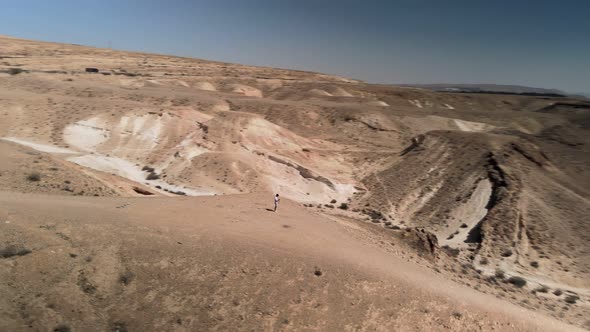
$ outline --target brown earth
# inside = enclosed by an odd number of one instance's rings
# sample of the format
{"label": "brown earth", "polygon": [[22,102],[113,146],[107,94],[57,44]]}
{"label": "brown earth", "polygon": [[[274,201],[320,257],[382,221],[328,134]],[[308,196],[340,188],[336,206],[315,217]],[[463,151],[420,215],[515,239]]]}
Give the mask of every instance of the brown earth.
{"label": "brown earth", "polygon": [[33,252],[18,259],[2,259],[2,330],[41,330],[65,324],[74,330],[115,330],[118,325],[131,330],[246,330],[257,329],[280,330],[406,330],[423,329],[472,330],[528,330],[565,328],[557,322],[448,281],[430,270],[397,258],[391,251],[398,246],[370,241],[359,232],[346,224],[327,220],[313,210],[307,211],[295,202],[283,201],[279,213],[268,212],[263,195],[235,195],[204,198],[98,198],[90,199],[4,193],[0,194],[3,215],[2,240]]}
{"label": "brown earth", "polygon": [[[443,330],[559,330],[590,327],[590,224],[589,101],[568,98],[481,94],[459,94],[370,84],[330,75],[22,40],[0,36],[0,228],[1,271],[0,330],[50,330],[63,323],[74,330]],[[269,197],[277,191],[284,198],[277,215],[267,211]],[[87,67],[97,68],[100,73],[85,73]]]}

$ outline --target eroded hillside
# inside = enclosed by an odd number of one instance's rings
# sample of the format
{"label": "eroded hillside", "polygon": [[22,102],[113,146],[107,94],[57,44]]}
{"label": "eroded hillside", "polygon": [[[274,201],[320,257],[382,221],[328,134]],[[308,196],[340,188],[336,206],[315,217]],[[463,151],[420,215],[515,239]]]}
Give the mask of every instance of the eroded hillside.
{"label": "eroded hillside", "polygon": [[[34,42],[2,37],[0,41],[0,144],[2,155],[0,183],[7,191],[99,196],[188,196],[276,192],[309,208],[337,218],[368,221],[385,227],[393,236],[420,228],[434,235],[439,265],[453,273],[452,261],[474,272],[471,278],[492,288],[505,289],[502,279],[523,278],[527,284],[517,290],[528,301],[522,305],[543,310],[581,326],[589,312],[590,281],[590,134],[590,102],[568,98],[442,93],[419,89],[373,85],[349,79],[314,73],[239,65],[150,54],[123,52],[72,45]],[[35,158],[23,145],[43,153],[36,163]],[[576,298],[573,305],[563,302],[567,296]],[[29,180],[31,173],[39,173],[39,180]],[[98,73],[85,73],[86,68],[98,68]]]}

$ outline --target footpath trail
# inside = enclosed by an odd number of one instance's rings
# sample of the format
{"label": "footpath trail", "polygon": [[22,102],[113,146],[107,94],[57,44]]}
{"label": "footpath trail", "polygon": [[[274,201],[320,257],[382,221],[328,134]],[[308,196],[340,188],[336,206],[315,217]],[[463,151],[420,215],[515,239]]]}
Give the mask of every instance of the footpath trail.
{"label": "footpath trail", "polygon": [[183,331],[199,329],[222,330],[390,330],[576,331],[576,328],[449,281],[432,271],[401,259],[372,242],[355,237],[342,225],[283,198],[279,213],[270,212],[272,195],[255,194],[207,197],[155,198],[97,198],[36,195],[0,192],[0,245],[11,244],[31,250],[29,255],[0,258],[0,330],[23,331],[33,328],[45,329],[64,324],[75,330],[98,331],[123,325],[131,331],[161,329]]}

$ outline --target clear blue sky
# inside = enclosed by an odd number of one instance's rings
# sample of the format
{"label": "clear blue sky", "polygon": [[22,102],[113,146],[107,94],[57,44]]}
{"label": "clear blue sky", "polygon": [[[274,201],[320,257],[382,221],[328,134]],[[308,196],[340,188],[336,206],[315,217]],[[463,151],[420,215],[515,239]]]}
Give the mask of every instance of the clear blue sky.
{"label": "clear blue sky", "polygon": [[92,1],[20,1],[2,1],[0,11],[0,34],[32,39],[106,47],[110,40],[113,48],[170,54],[248,64],[310,70],[336,74],[380,83],[490,83],[527,85],[590,93],[590,1],[500,0],[403,0],[377,1],[289,0],[133,1],[98,0]]}

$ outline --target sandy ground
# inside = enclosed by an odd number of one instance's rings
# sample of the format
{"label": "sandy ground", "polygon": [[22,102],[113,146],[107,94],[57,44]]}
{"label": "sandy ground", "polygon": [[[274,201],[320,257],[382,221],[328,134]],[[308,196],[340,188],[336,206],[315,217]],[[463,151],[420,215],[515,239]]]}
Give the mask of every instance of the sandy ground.
{"label": "sandy ground", "polygon": [[391,255],[377,244],[359,240],[342,225],[325,219],[293,202],[283,200],[278,213],[268,212],[267,196],[245,195],[205,198],[100,198],[90,199],[5,193],[0,193],[2,240],[32,250],[30,254],[1,261],[3,310],[1,329],[16,331],[67,325],[74,330],[101,331],[121,325],[130,330],[281,330],[377,330],[381,331],[425,329],[450,330],[575,330],[553,320],[450,282],[430,270],[417,266]]}

